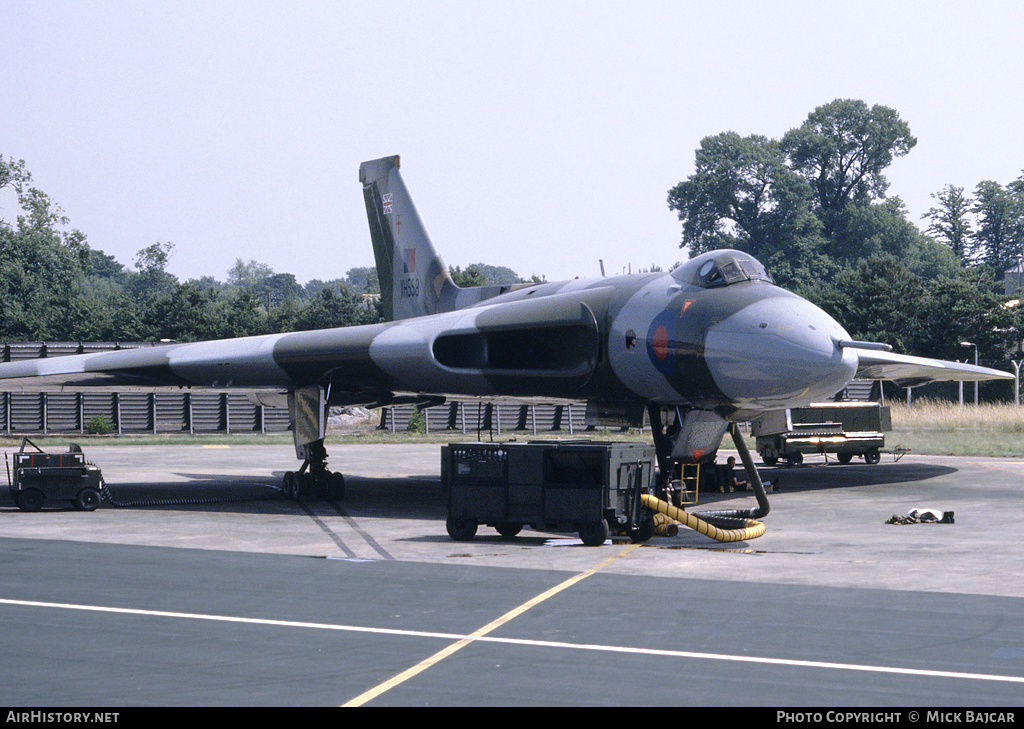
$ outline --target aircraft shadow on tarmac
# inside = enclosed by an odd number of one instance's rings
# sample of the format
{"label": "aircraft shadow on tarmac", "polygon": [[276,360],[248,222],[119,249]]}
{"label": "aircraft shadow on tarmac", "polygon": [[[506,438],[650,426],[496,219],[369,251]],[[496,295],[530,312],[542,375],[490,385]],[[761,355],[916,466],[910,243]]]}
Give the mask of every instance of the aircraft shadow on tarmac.
{"label": "aircraft shadow on tarmac", "polygon": [[[105,501],[100,508],[114,507],[246,514],[259,513],[293,513],[297,508],[295,502],[285,500],[279,487],[283,473],[271,475],[264,479],[240,476],[192,473],[176,473],[183,481],[130,484],[111,483],[108,488],[114,503]],[[347,477],[344,499],[329,501],[310,498],[302,503],[311,510],[322,504],[353,517],[416,519],[443,521],[446,515],[444,495],[439,476],[425,476],[378,478],[354,476]],[[829,465],[812,463],[794,467],[758,468],[761,478],[774,484],[781,493],[828,489],[849,488],[915,482],[956,473],[956,468],[928,463],[886,463],[875,465]],[[751,492],[721,493],[705,487],[700,491],[698,509],[713,503],[754,497]],[[6,488],[0,489],[0,508],[17,509]],[[58,502],[44,506],[45,510],[72,510],[70,503]]]}
{"label": "aircraft shadow on tarmac", "polygon": [[[952,467],[928,463],[897,462],[874,465],[849,465],[814,463],[791,467],[783,466],[757,468],[762,481],[771,482],[776,490],[781,492],[849,488],[915,482],[952,474],[959,470]],[[727,494],[714,494],[718,496],[727,496]]]}
{"label": "aircraft shadow on tarmac", "polygon": [[[297,509],[296,502],[285,499],[280,487],[283,472],[267,476],[263,479],[253,477],[179,472],[173,475],[183,480],[134,484],[112,482],[107,484],[110,499],[101,502],[100,509],[119,508],[250,514],[255,513],[294,513]],[[354,476],[346,478],[345,498],[330,501],[314,498],[304,499],[302,504],[312,509],[322,504],[356,517],[444,520],[446,513],[440,477],[425,475],[405,478],[370,478]],[[7,489],[0,487],[0,509],[18,510]],[[65,510],[75,511],[68,501],[51,501],[44,504],[43,511]]]}
{"label": "aircraft shadow on tarmac", "polygon": [[[192,473],[177,473],[188,482],[149,483],[137,485],[110,484],[110,489],[116,501],[128,503],[151,501],[182,500],[181,504],[140,504],[137,508],[169,509],[180,508],[190,511],[233,512],[242,514],[261,513],[294,513],[299,506],[293,501],[286,500],[280,488],[283,472],[262,480],[244,476],[222,476]],[[329,500],[313,498],[303,499],[300,505],[312,510],[322,506],[355,517],[444,520],[445,513],[439,476],[422,476],[399,478],[372,478],[350,476],[345,479],[345,495],[343,499]]]}

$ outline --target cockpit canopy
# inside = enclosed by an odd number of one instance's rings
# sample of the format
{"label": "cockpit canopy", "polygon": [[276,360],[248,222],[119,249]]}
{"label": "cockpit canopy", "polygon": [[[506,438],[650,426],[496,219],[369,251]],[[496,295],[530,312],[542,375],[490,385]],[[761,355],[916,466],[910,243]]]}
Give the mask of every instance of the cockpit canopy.
{"label": "cockpit canopy", "polygon": [[708,288],[724,286],[743,281],[760,281],[775,283],[763,265],[750,255],[736,250],[724,249],[705,253],[682,264],[672,271],[672,276],[682,283]]}

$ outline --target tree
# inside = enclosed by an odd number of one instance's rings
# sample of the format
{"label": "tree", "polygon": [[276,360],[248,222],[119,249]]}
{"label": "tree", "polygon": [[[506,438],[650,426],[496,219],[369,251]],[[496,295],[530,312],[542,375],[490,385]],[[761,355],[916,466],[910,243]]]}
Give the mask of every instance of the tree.
{"label": "tree", "polygon": [[525,282],[517,273],[508,267],[491,265],[479,262],[467,267],[467,273],[471,267],[477,270],[482,275],[486,285],[490,285],[507,286]]}
{"label": "tree", "polygon": [[784,134],[781,144],[793,170],[800,173],[813,186],[816,212],[822,223],[824,235],[830,238],[848,205],[884,198],[888,183],[881,172],[896,158],[906,155],[917,141],[911,134],[908,126],[893,109],[878,105],[869,108],[864,101],[839,99],[815,109],[800,127]]}
{"label": "tree", "polygon": [[939,277],[928,286],[928,296],[925,305],[921,306],[916,316],[919,333],[917,337],[915,354],[950,359],[963,359],[966,353],[961,343],[969,340],[978,345],[980,359],[994,361],[1003,359],[1006,348],[1007,331],[1013,326],[1014,312],[1004,305],[1005,297],[996,292],[997,286],[990,269],[983,267],[957,268],[953,273]]}
{"label": "tree", "polygon": [[156,299],[145,314],[144,322],[150,333],[151,338],[168,339],[179,341],[198,341],[218,338],[224,329],[223,321],[219,310],[211,294],[190,281],[183,284],[175,284],[171,292]]}
{"label": "tree", "polygon": [[253,287],[274,274],[273,268],[268,265],[251,259],[247,262],[243,262],[239,257],[228,273],[228,283],[233,285]]}
{"label": "tree", "polygon": [[228,282],[229,286],[247,289],[260,298],[267,309],[279,306],[288,299],[304,299],[304,288],[296,282],[294,274],[284,273],[275,273],[270,266],[251,259],[247,262],[237,259],[234,265],[228,272]]}
{"label": "tree", "polygon": [[18,339],[49,339],[68,338],[69,323],[76,319],[72,312],[83,307],[81,283],[91,261],[91,253],[82,232],[65,228],[69,222],[60,207],[39,189],[29,186],[31,175],[26,169],[23,161],[6,160],[0,155],[0,190],[7,188],[15,192],[19,212],[14,226],[5,220],[0,223],[0,336]]}
{"label": "tree", "polygon": [[920,313],[918,308],[925,299],[925,283],[899,257],[884,253],[877,253],[846,268],[837,276],[837,286],[843,293],[839,308],[829,307],[830,313],[841,321],[854,338],[889,344],[901,352],[912,351],[917,342],[915,322]]}
{"label": "tree", "polygon": [[[105,315],[102,320],[103,328],[97,339],[101,341],[142,341],[151,337],[151,333],[147,329],[143,319],[143,313],[127,293],[121,293],[103,300]],[[80,336],[76,336],[71,339],[85,339]]]}
{"label": "tree", "polygon": [[90,258],[88,268],[89,274],[97,278],[112,280],[122,285],[127,279],[127,273],[125,267],[112,256],[106,254],[98,250],[92,249],[90,252]]}
{"label": "tree", "polygon": [[703,139],[697,152],[695,173],[669,191],[669,208],[675,210],[683,224],[683,246],[688,246],[692,255],[723,247],[738,247],[756,256],[772,247],[772,238],[805,208],[811,192],[809,187],[786,167],[778,143],[761,136],[741,137],[732,131]]}
{"label": "tree", "polygon": [[135,258],[135,264],[138,269],[138,276],[132,280],[130,285],[137,298],[141,301],[148,298],[171,294],[177,284],[177,278],[165,270],[174,247],[172,242],[157,242],[138,251]]}
{"label": "tree", "polygon": [[[779,142],[757,135],[742,137],[732,131],[703,139],[696,153],[695,173],[669,191],[669,204],[683,223],[682,247],[688,247],[691,256],[716,248],[731,247],[749,252],[767,266],[778,282],[793,289],[811,285],[810,280],[830,279],[837,269],[875,251],[897,251],[902,241],[883,239],[886,232],[907,236],[889,223],[895,212],[884,200],[887,182],[881,172],[896,157],[904,155],[917,143],[895,111],[883,106],[868,107],[863,101],[837,100],[816,109],[799,128],[788,131]],[[874,203],[883,199],[882,208]]]}
{"label": "tree", "polygon": [[974,235],[975,244],[979,251],[979,260],[993,269],[996,278],[1002,278],[1003,274],[1020,260],[1024,251],[1024,200],[1013,188],[1005,188],[994,181],[983,181],[976,186],[972,210],[977,216],[977,225]]}
{"label": "tree", "polygon": [[298,284],[294,275],[289,273],[275,273],[262,281],[260,285],[253,290],[268,302],[268,307],[280,306],[284,301],[291,299],[300,300],[302,296],[302,286]]}
{"label": "tree", "polygon": [[260,296],[250,289],[243,287],[229,303],[225,315],[226,330],[222,335],[226,337],[234,337],[247,336],[270,333],[268,313]]}
{"label": "tree", "polygon": [[[24,160],[5,159],[0,154],[0,194],[6,188],[10,188],[17,195],[21,195],[26,184],[31,181],[31,174],[25,168]],[[0,226],[11,228],[11,224],[0,216]]]}
{"label": "tree", "polygon": [[930,278],[959,266],[959,261],[948,248],[940,245],[925,236],[907,217],[906,207],[899,198],[892,198],[880,203],[853,204],[849,206],[838,227],[833,233],[833,244],[829,246],[830,257],[842,264],[853,264],[860,259],[883,253],[891,254],[900,258],[920,276]]}
{"label": "tree", "polygon": [[481,270],[474,265],[470,265],[463,271],[459,266],[449,267],[449,271],[454,283],[461,288],[478,287],[486,285],[486,276]]}
{"label": "tree", "polygon": [[364,303],[362,295],[354,293],[345,288],[328,287],[320,290],[309,304],[299,312],[294,323],[294,329],[298,331],[329,328],[374,323],[380,320],[379,312],[376,308]]}
{"label": "tree", "polygon": [[938,202],[938,206],[930,208],[921,218],[931,221],[925,232],[934,236],[937,240],[950,248],[965,266],[973,262],[975,254],[973,234],[969,217],[972,201],[964,195],[964,188],[949,184],[938,193],[934,193],[930,196]]}
{"label": "tree", "polygon": [[357,267],[348,270],[345,275],[345,283],[356,292],[365,293],[379,294],[380,290],[376,267]]}
{"label": "tree", "polygon": [[798,271],[815,266],[821,244],[818,222],[810,211],[811,186],[788,168],[778,143],[761,136],[741,137],[732,131],[703,139],[697,152],[695,173],[669,191],[669,207],[676,211],[683,224],[682,247],[688,247],[691,257],[709,250],[726,247],[744,250],[763,262],[781,283],[791,283],[799,277]]}
{"label": "tree", "polygon": [[[330,289],[302,305],[307,296],[292,274],[275,274],[270,267],[253,260],[238,260],[229,272],[230,284],[221,284],[209,276],[181,284],[166,270],[175,245],[160,241],[139,250],[134,260],[136,270],[128,270],[111,256],[90,249],[82,232],[68,228],[69,221],[58,205],[31,184],[32,178],[23,161],[0,157],[0,336],[10,339],[37,340],[75,339],[121,341],[167,338],[185,341],[374,322],[382,319],[379,304],[336,287],[337,281],[324,285]],[[375,269],[365,269],[366,288],[372,288],[376,279]],[[12,210],[10,200],[18,201]]]}

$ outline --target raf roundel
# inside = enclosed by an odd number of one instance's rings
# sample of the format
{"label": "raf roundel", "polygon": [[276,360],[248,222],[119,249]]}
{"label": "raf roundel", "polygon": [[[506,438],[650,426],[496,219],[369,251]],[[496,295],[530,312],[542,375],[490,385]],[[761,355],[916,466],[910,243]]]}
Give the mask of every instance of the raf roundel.
{"label": "raf roundel", "polygon": [[677,311],[665,310],[653,319],[648,330],[647,341],[647,349],[649,358],[657,370],[667,377],[671,377],[675,369],[675,349],[673,339],[673,335],[678,315]]}

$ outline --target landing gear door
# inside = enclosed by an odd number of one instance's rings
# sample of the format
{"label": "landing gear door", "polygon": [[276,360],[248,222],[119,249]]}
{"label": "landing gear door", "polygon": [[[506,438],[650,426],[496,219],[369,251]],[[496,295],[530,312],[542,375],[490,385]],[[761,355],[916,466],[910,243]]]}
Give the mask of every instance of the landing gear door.
{"label": "landing gear door", "polygon": [[293,434],[297,457],[306,459],[309,444],[324,440],[326,428],[326,400],[324,388],[319,386],[313,386],[299,389],[289,393],[289,408],[293,421]]}

